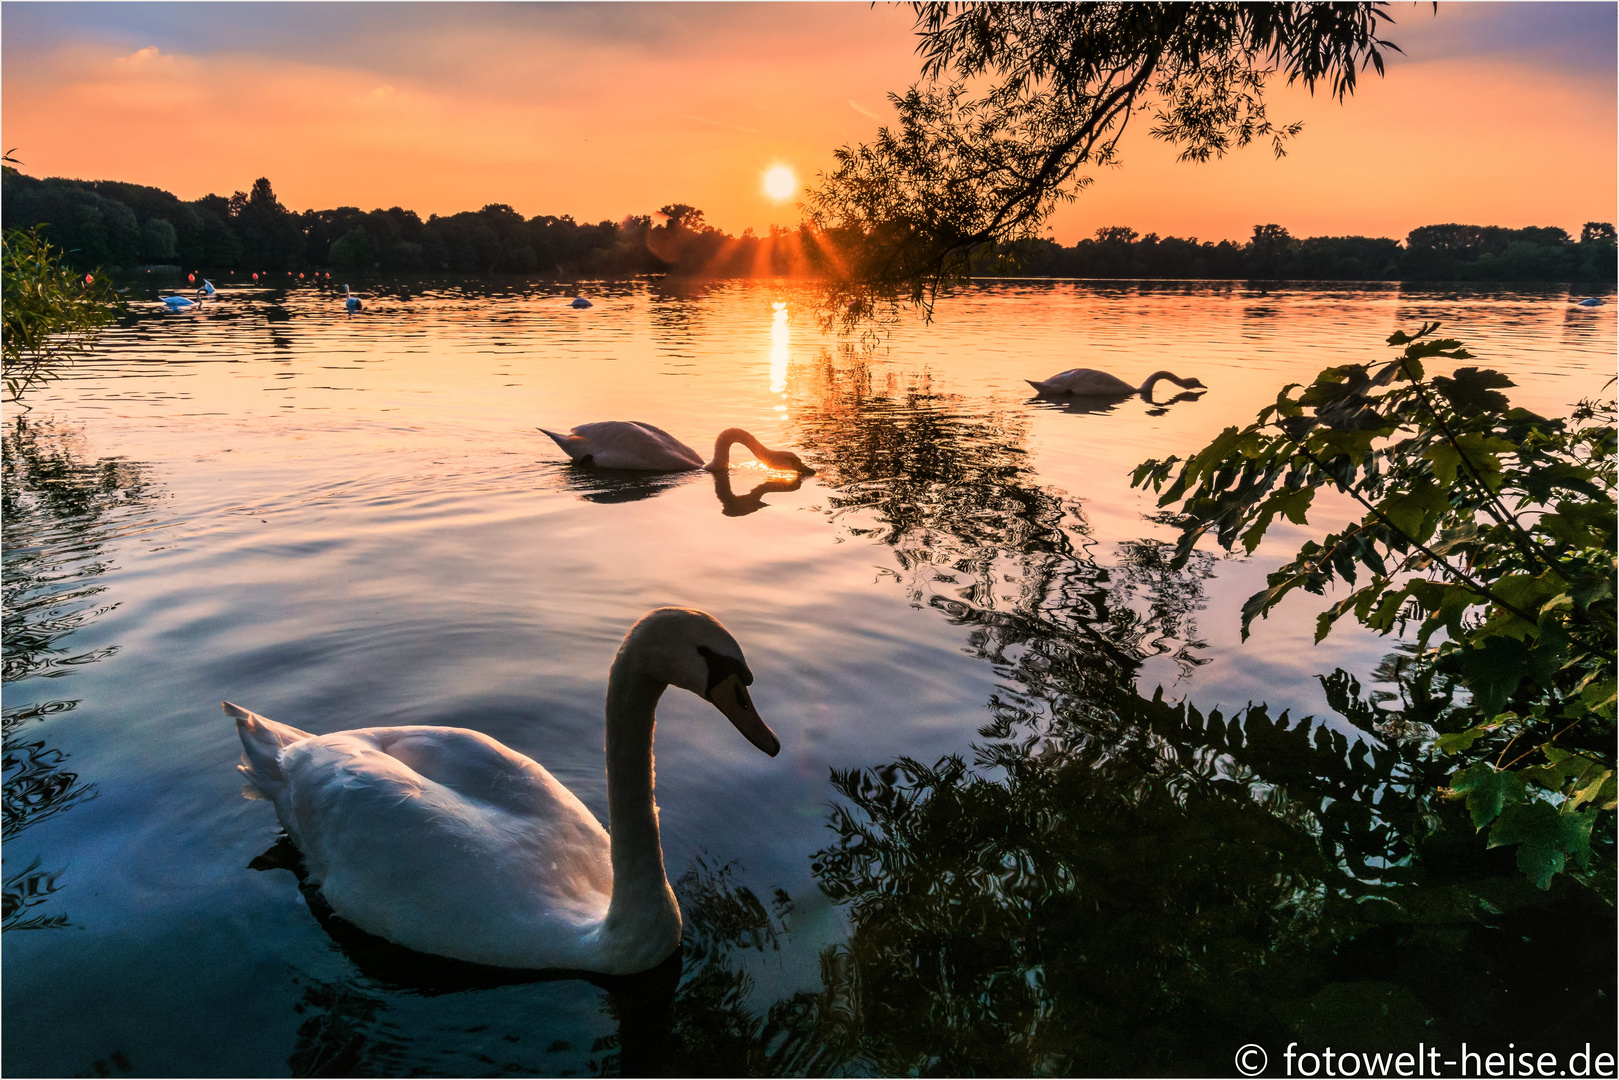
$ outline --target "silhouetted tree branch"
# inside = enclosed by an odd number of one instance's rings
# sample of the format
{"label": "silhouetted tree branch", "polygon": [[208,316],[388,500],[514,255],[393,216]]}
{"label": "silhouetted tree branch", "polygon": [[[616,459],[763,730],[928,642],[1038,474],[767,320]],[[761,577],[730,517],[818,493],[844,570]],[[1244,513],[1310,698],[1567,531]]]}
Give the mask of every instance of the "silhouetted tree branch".
{"label": "silhouetted tree branch", "polygon": [[1263,92],[1276,74],[1314,91],[1319,82],[1340,100],[1353,92],[1358,72],[1369,66],[1383,72],[1383,51],[1398,47],[1378,37],[1379,22],[1392,22],[1384,3],[916,3],[922,81],[891,97],[898,125],[880,129],[873,143],[838,148],[835,168],[810,195],[809,218],[820,237],[823,268],[832,283],[829,298],[847,325],[869,316],[880,301],[904,298],[928,311],[940,286],[967,276],[975,256],[990,248],[1035,238],[1056,207],[1091,183],[1082,168],[1116,163],[1119,141],[1137,110],[1148,113],[1152,136],[1180,147],[1182,161],[1205,161],[1267,137],[1278,157],[1302,125],[1273,123],[1267,116]]}

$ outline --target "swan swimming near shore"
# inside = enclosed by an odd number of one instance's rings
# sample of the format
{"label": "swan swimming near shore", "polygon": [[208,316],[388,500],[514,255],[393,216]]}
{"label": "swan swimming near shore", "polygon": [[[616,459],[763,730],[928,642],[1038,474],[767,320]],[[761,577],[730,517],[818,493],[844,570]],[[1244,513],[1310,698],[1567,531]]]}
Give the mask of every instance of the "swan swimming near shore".
{"label": "swan swimming near shore", "polygon": [[609,834],[579,799],[535,761],[476,731],[445,727],[373,727],[316,736],[224,702],[244,747],[242,770],[257,796],[268,799],[333,912],[369,933],[420,952],[499,967],[629,974],[655,967],[681,945],[681,913],[665,873],[654,794],[653,745],[656,703],[668,686],[680,687],[713,704],[751,744],[774,758],[782,744],[754,709],[747,688],[754,680],[736,640],[712,615],[691,609],[663,608],[648,613],[629,631],[610,668],[605,723]]}

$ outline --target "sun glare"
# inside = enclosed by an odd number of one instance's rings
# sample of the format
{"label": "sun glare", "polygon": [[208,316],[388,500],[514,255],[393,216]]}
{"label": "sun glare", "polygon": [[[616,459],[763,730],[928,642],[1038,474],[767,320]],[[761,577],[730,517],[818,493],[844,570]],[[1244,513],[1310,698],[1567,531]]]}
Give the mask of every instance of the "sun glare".
{"label": "sun glare", "polygon": [[795,174],[789,166],[779,164],[771,167],[764,175],[763,186],[765,194],[773,200],[782,201],[791,197],[797,192],[798,182]]}

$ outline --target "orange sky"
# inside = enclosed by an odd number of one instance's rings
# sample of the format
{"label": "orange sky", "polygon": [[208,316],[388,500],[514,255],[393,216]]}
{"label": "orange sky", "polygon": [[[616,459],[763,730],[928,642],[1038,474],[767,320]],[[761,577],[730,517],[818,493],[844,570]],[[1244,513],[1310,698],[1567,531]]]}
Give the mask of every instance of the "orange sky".
{"label": "orange sky", "polygon": [[[869,137],[889,111],[884,93],[903,89],[917,74],[908,9],[849,4],[282,5],[54,4],[6,2],[0,9],[3,50],[3,139],[32,175],[124,180],[161,186],[184,198],[243,189],[265,174],[289,209],[403,205],[427,216],[505,201],[525,214],[568,213],[582,220],[616,219],[676,201],[701,206],[710,222],[732,232],[797,222],[797,209],[765,198],[759,180],[772,163],[789,163],[806,182],[829,164],[835,146]],[[1614,4],[1577,5],[1457,4],[1394,7],[1399,24],[1386,34],[1406,49],[1383,81],[1370,76],[1347,106],[1281,88],[1272,94],[1272,118],[1307,122],[1284,161],[1257,146],[1207,166],[1178,164],[1141,122],[1126,140],[1122,168],[1109,169],[1052,223],[1056,237],[1067,244],[1106,223],[1208,239],[1245,237],[1255,223],[1278,222],[1299,235],[1360,233],[1401,237],[1415,225],[1452,221],[1513,226],[1554,223],[1576,232],[1583,221],[1616,219]]]}

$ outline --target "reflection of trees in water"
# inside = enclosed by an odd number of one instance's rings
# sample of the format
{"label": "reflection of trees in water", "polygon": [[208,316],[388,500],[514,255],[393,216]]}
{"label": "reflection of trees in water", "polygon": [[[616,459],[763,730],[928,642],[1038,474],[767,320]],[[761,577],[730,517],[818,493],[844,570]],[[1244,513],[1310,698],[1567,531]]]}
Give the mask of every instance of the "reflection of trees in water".
{"label": "reflection of trees in water", "polygon": [[[1253,707],[1229,717],[1119,692],[1084,709],[1058,705],[1036,735],[986,740],[971,763],[952,757],[929,766],[908,759],[834,774],[833,839],[812,866],[824,891],[845,909],[853,934],[820,954],[821,986],[752,1012],[737,950],[785,938],[788,930],[753,897],[726,901],[727,882],[693,893],[720,899],[724,931],[702,941],[704,921],[691,916],[686,977],[674,1004],[668,1071],[698,1073],[709,1060],[739,1074],[1223,1074],[1236,1047],[1250,1041],[1376,1050],[1463,1040],[1580,1046],[1592,1030],[1610,1031],[1612,911],[1591,889],[1536,893],[1507,858],[1467,843],[1459,812],[1418,798],[1445,770],[1424,757]],[[1334,707],[1367,721],[1352,680],[1335,676],[1325,688]],[[1044,690],[1094,692],[1094,679],[1070,687],[1057,674]]]}
{"label": "reflection of trees in water", "polygon": [[288,1062],[291,1075],[303,1077],[397,1075],[403,1040],[396,1034],[394,1039],[378,1038],[378,1017],[384,1006],[382,999],[346,985],[334,985],[311,979],[302,979],[303,996],[294,1009],[302,1017]]}
{"label": "reflection of trees in water", "polygon": [[1202,556],[1186,571],[1170,572],[1164,545],[1149,539],[1118,544],[1116,566],[1101,564],[1080,500],[1039,482],[1024,447],[1029,427],[1027,409],[935,391],[927,374],[906,378],[890,373],[879,387],[869,365],[847,356],[841,364],[825,358],[811,398],[798,409],[799,442],[815,448],[831,515],[851,534],[879,539],[893,548],[899,577],[915,605],[935,607],[956,623],[973,627],[968,641],[999,668],[1029,649],[1040,655],[1022,664],[1083,665],[1106,683],[1130,677],[1146,655],[1169,654],[1184,671],[1197,665],[1194,612],[1202,606],[1202,584],[1213,560]]}
{"label": "reflection of trees in water", "polygon": [[[41,728],[46,719],[75,709],[78,701],[63,699],[16,701],[22,684],[35,679],[57,679],[118,651],[115,646],[75,652],[70,635],[113,607],[98,600],[105,588],[96,581],[109,566],[103,547],[121,522],[122,512],[150,494],[140,468],[117,458],[86,459],[73,432],[20,418],[0,441],[3,466],[0,511],[4,518],[4,572],[0,595],[4,615],[3,672],[8,702],[3,711],[4,782],[3,837],[8,842],[29,828],[95,796],[95,789],[71,768],[67,755],[49,744]],[[66,916],[31,913],[58,889],[59,871],[42,870],[37,857],[26,869],[5,876],[3,926],[6,930],[66,926]]]}
{"label": "reflection of trees in water", "polygon": [[[924,377],[875,389],[868,370],[827,364],[821,396],[799,418],[829,491],[828,508],[847,530],[892,544],[909,595],[969,629],[970,645],[1004,677],[971,761],[952,756],[930,766],[910,759],[834,773],[833,839],[812,864],[823,890],[845,909],[853,934],[821,954],[821,986],[752,1012],[736,950],[786,934],[756,898],[722,902],[728,929],[707,946],[693,917],[687,972],[675,1003],[669,1070],[697,1072],[708,1058],[734,1073],[1224,1073],[1243,1042],[1402,1050],[1419,1039],[1566,1042],[1612,1028],[1602,1007],[1613,995],[1611,902],[1574,883],[1540,895],[1500,852],[1480,852],[1459,809],[1425,798],[1448,771],[1362,701],[1359,685],[1341,672],[1322,681],[1341,730],[1251,706],[1230,717],[1139,695],[1133,683],[1141,658],[1159,652],[1196,664],[1195,613],[1209,567],[1175,573],[1154,541],[1121,544],[1114,567],[1097,563],[1077,502],[1037,484],[1020,448],[1026,429],[1019,413],[934,392]],[[699,890],[688,893],[713,898],[737,890],[725,882]]]}

